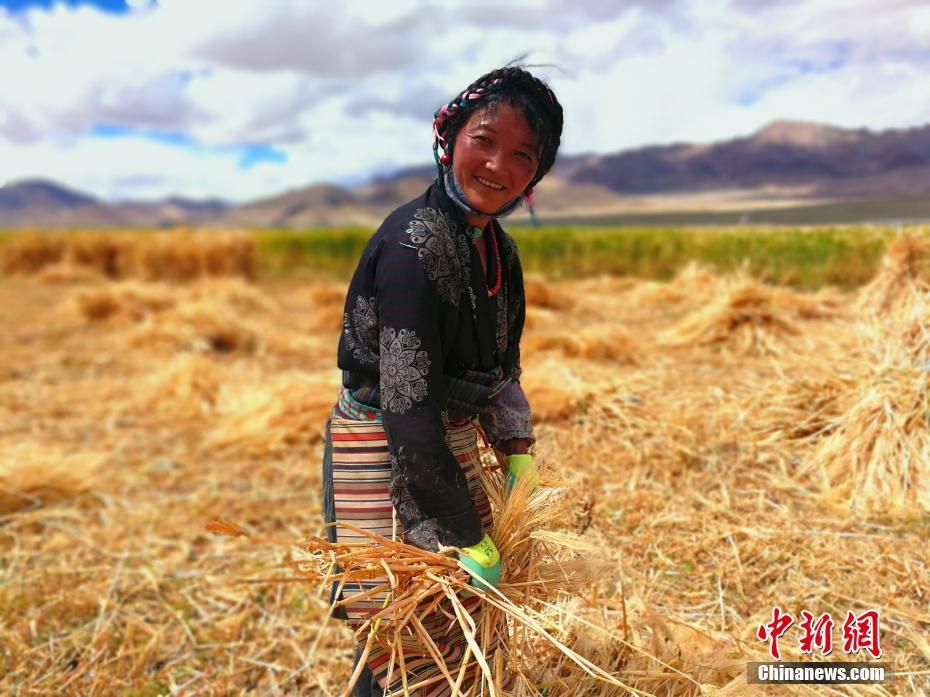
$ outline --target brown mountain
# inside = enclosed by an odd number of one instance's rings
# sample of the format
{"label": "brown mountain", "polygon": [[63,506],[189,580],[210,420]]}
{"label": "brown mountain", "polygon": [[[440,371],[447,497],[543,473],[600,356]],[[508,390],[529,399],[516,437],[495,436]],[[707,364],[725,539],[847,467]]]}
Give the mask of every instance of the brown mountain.
{"label": "brown mountain", "polygon": [[[778,120],[749,136],[708,144],[678,144],[646,147],[605,155],[564,155],[537,190],[537,213],[545,220],[633,220],[644,223],[661,216],[681,222],[705,220],[705,214],[727,213],[729,219],[765,220],[757,212],[797,210],[792,222],[804,222],[806,209],[816,210],[809,219],[822,221],[883,217],[930,217],[930,126],[874,132],[867,129],[844,129],[813,123]],[[177,199],[151,203],[108,204],[48,182],[24,182],[0,188],[0,227],[109,225],[128,226],[187,224],[298,228],[340,225],[375,226],[389,211],[420,193],[436,175],[433,166],[412,167],[353,189],[320,183],[231,208],[219,202],[193,202]],[[528,218],[524,210],[513,214],[516,221]],[[851,206],[854,201],[869,201],[869,206]],[[787,219],[780,213],[772,219]]]}

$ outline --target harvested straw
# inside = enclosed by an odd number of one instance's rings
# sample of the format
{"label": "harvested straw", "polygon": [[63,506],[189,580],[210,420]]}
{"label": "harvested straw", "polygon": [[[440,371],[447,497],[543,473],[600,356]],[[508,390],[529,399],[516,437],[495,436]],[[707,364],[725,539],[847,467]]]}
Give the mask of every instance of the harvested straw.
{"label": "harvested straw", "polygon": [[31,443],[21,443],[6,452],[0,459],[0,515],[61,501],[93,488],[100,476],[105,454],[91,451],[72,453],[57,451]]}
{"label": "harvested straw", "polygon": [[752,279],[747,279],[738,282],[715,302],[687,317],[676,326],[662,333],[658,340],[661,345],[672,347],[698,345],[719,347],[744,355],[776,355],[784,352],[788,339],[799,335],[800,331],[785,311],[778,305],[770,288]]}
{"label": "harvested straw", "polygon": [[140,389],[141,396],[139,402],[144,408],[186,419],[202,418],[213,414],[218,406],[221,387],[229,381],[228,372],[208,357],[198,353],[186,353],[174,356],[168,364],[148,378]]}
{"label": "harvested straw", "polygon": [[520,382],[533,408],[534,420],[541,423],[566,419],[575,414],[594,389],[591,383],[570,368],[565,361],[543,354],[543,358],[525,362]]}
{"label": "harvested straw", "polygon": [[254,384],[240,384],[223,388],[219,398],[220,404],[218,425],[207,435],[207,444],[225,448],[243,448],[250,452],[260,454],[281,453],[300,445],[308,445],[320,441],[325,421],[333,407],[341,380],[341,374],[337,369],[311,374],[296,371],[262,379]]}
{"label": "harvested straw", "polygon": [[37,273],[36,277],[40,282],[52,284],[70,284],[99,282],[104,278],[100,273],[90,268],[76,265],[69,261],[62,261],[46,265]]}
{"label": "harvested straw", "polygon": [[145,278],[152,280],[188,281],[207,276],[238,276],[253,280],[257,273],[257,260],[254,242],[246,233],[207,231],[198,232],[180,231],[161,236],[140,248],[140,269]]}
{"label": "harvested straw", "polygon": [[310,329],[314,331],[337,331],[343,329],[344,317],[344,307],[346,299],[346,285],[336,283],[320,282],[313,285],[309,292],[313,312],[310,322]]}
{"label": "harvested straw", "polygon": [[127,340],[131,346],[165,345],[176,350],[225,353],[233,352],[256,353],[263,346],[258,328],[244,320],[223,303],[211,300],[200,300],[180,303],[167,311],[146,317],[141,325],[130,332]]}
{"label": "harvested straw", "polygon": [[[470,586],[466,568],[445,553],[454,549],[431,552],[374,534],[344,522],[338,524],[372,541],[360,544],[332,544],[316,536],[293,545],[292,565],[298,572],[316,581],[321,574],[329,581],[336,581],[339,586],[382,577],[386,581],[365,594],[389,593],[382,609],[368,617],[355,632],[366,648],[352,681],[356,680],[374,643],[384,647],[390,659],[387,681],[392,687],[391,695],[413,694],[426,683],[409,684],[405,664],[411,654],[431,656],[441,670],[438,680],[447,682],[454,693],[478,685],[490,695],[504,695],[505,685],[527,677],[507,675],[508,665],[522,671],[517,660],[508,660],[508,653],[521,651],[529,641],[550,643],[577,673],[620,688],[628,686],[555,638],[547,626],[538,606],[565,592],[576,592],[603,568],[578,556],[571,549],[586,546],[569,533],[551,534],[541,529],[559,518],[558,491],[544,488],[531,496],[527,482],[521,480],[506,499],[502,493],[503,478],[498,470],[483,469],[482,482],[497,512],[491,535],[500,550],[505,576],[496,589]],[[425,613],[441,607],[452,623],[447,641],[454,642],[457,635],[466,646],[461,663],[451,670],[420,620]],[[483,608],[477,623],[462,601],[463,590],[477,596]],[[211,532],[239,536],[247,534],[236,526],[216,521],[207,527]],[[507,640],[508,622],[514,624],[514,636]]]}
{"label": "harvested straw", "polygon": [[820,481],[824,496],[831,501],[857,510],[905,513],[930,510],[930,375],[927,364],[916,363],[911,348],[905,342],[889,340],[885,326],[862,329],[871,333],[874,342],[868,372],[845,396],[845,410],[828,422],[830,436],[821,442],[805,471],[814,473]]}
{"label": "harvested straw", "polygon": [[880,314],[892,309],[905,307],[911,303],[916,296],[926,294],[930,289],[930,239],[910,232],[898,236],[890,244],[879,272],[871,282],[860,289],[857,310],[861,312]]}
{"label": "harvested straw", "polygon": [[178,301],[178,294],[170,287],[164,284],[144,283],[133,281],[127,281],[79,291],[72,296],[71,303],[84,318],[90,321],[99,321],[119,317],[134,321],[139,321],[152,314],[158,313],[173,307]]}
{"label": "harvested straw", "polygon": [[62,234],[36,233],[24,233],[15,236],[2,247],[4,273],[11,274],[33,274],[48,265],[61,262],[65,255],[67,245],[66,240]]}
{"label": "harvested straw", "polygon": [[526,274],[523,279],[526,303],[528,307],[538,307],[553,310],[565,310],[572,304],[570,295],[560,292],[557,285],[552,283],[543,277],[535,274]]}
{"label": "harvested straw", "polygon": [[521,350],[529,355],[539,352],[556,352],[566,357],[600,361],[607,361],[617,364],[635,365],[639,363],[643,348],[637,340],[621,327],[609,326],[600,326],[586,327],[574,332],[564,332],[536,335],[521,343]]}

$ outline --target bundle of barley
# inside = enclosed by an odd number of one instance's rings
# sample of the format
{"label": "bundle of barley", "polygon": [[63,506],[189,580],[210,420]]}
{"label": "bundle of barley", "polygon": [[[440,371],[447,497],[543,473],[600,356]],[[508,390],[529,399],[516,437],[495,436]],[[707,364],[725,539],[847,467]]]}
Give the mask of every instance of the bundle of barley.
{"label": "bundle of barley", "polygon": [[49,449],[46,445],[25,442],[9,449],[0,458],[0,515],[70,498],[82,492],[93,488],[101,473],[101,466],[105,457],[103,453],[90,451],[78,452],[65,452],[58,449]]}
{"label": "bundle of barley", "polygon": [[699,345],[720,347],[744,355],[768,355],[784,353],[788,338],[800,335],[800,331],[786,313],[774,300],[772,289],[752,279],[746,279],[736,283],[720,298],[705,308],[691,314],[676,326],[660,334],[658,340],[660,345],[675,347]]}
{"label": "bundle of barley", "polygon": [[229,382],[228,375],[224,369],[210,358],[198,353],[186,353],[176,356],[164,367],[155,372],[140,388],[140,398],[138,403],[146,408],[181,418],[190,419],[207,416],[213,413],[218,405],[221,387]]}
{"label": "bundle of barley", "polygon": [[536,274],[528,274],[523,278],[525,298],[527,306],[533,306],[555,310],[565,310],[571,305],[571,297],[566,293],[560,292],[558,286],[545,278]]}
{"label": "bundle of barley", "polygon": [[266,294],[254,286],[238,278],[205,278],[190,286],[187,296],[193,300],[214,300],[226,305],[237,311],[260,313],[271,313],[277,310],[277,304]]}
{"label": "bundle of barley", "polygon": [[650,281],[641,281],[630,293],[629,300],[635,304],[658,305],[679,303],[684,301],[701,302],[708,300],[717,292],[722,280],[713,270],[697,261],[690,261],[670,282]]}
{"label": "bundle of barley", "polygon": [[[746,656],[734,657],[734,653],[741,654],[732,639],[709,636],[706,630],[698,630],[682,623],[670,623],[648,607],[642,599],[634,596],[613,601],[604,598],[597,606],[588,605],[576,596],[546,605],[548,624],[556,638],[570,648],[611,672],[622,671],[633,688],[648,694],[688,695],[692,697],[730,694],[739,689],[744,675]],[[567,666],[563,656],[553,656],[544,661],[533,655],[528,662],[530,674],[534,676],[534,683],[551,685],[546,694],[561,697],[593,694],[611,696],[629,693],[601,683]]]}
{"label": "bundle of barley", "polygon": [[94,270],[107,278],[122,278],[134,275],[136,271],[136,258],[139,245],[137,238],[124,234],[98,233],[81,233],[71,236],[68,241],[65,259],[75,265]]}
{"label": "bundle of barley", "polygon": [[781,307],[788,313],[801,320],[818,319],[831,319],[836,317],[842,312],[846,302],[842,294],[832,288],[824,288],[812,293],[804,293],[796,292],[786,288],[778,288],[773,290],[772,298],[775,305]]}
{"label": "bundle of barley", "polygon": [[930,240],[914,233],[905,233],[894,239],[889,246],[880,270],[872,281],[860,289],[857,307],[859,311],[875,314],[880,314],[894,308],[900,308],[909,304],[917,297],[930,291]]}
{"label": "bundle of barley", "polygon": [[257,263],[254,241],[244,233],[223,233],[212,231],[195,232],[181,231],[167,234],[140,249],[139,264],[143,274],[147,279],[187,281],[207,276],[239,276],[251,279],[256,277]]}
{"label": "bundle of barley", "polygon": [[346,288],[344,284],[321,282],[314,285],[309,292],[310,297],[313,308],[313,313],[309,328],[314,331],[339,330],[343,327],[344,317],[344,307],[346,300]]}
{"label": "bundle of barley", "polygon": [[533,408],[534,420],[540,423],[565,419],[575,414],[580,406],[594,390],[594,386],[574,371],[563,361],[551,356],[545,356],[540,359],[525,363],[520,382]]}
{"label": "bundle of barley", "polygon": [[142,324],[133,330],[128,337],[129,345],[136,346],[166,345],[176,350],[225,353],[234,352],[255,353],[263,347],[259,330],[222,303],[210,300],[200,300],[180,303],[172,308],[145,318]]}
{"label": "bundle of barley", "polygon": [[[371,541],[367,543],[333,544],[316,537],[292,545],[294,569],[317,582],[320,575],[337,583],[339,588],[376,579],[384,581],[364,592],[367,597],[386,597],[381,609],[360,621],[355,633],[364,644],[363,659],[357,666],[353,681],[359,676],[370,651],[376,649],[387,658],[386,686],[391,695],[410,694],[423,687],[447,683],[452,691],[472,689],[491,695],[504,695],[505,684],[526,683],[529,677],[521,672],[523,661],[516,659],[537,643],[546,642],[564,655],[578,675],[590,676],[602,684],[626,688],[622,681],[555,638],[547,622],[544,603],[578,590],[604,569],[577,555],[576,548],[587,549],[583,542],[569,534],[544,531],[559,517],[558,490],[543,488],[531,495],[528,484],[522,480],[505,499],[499,471],[482,470],[486,489],[498,511],[491,534],[499,549],[506,576],[496,588],[472,586],[466,568],[447,553],[456,551],[453,547],[433,552],[373,534],[344,522],[339,524]],[[426,657],[439,668],[438,675],[411,684],[407,666],[413,655]],[[444,647],[437,646],[422,618],[438,608],[448,618],[449,628],[444,631]],[[243,530],[225,523],[213,523],[208,529],[221,534],[244,535]],[[460,644],[464,653],[451,652],[462,659],[451,669],[444,657],[455,644]],[[461,593],[472,594],[473,598],[465,601]]]}
{"label": "bundle of barley", "polygon": [[540,352],[557,352],[566,357],[577,358],[599,361],[609,361],[613,363],[634,365],[639,364],[643,349],[639,342],[624,329],[614,326],[599,326],[595,325],[583,328],[575,332],[563,332],[530,336],[521,345],[521,350],[529,354]]}
{"label": "bundle of barley", "polygon": [[76,265],[69,261],[53,262],[45,266],[37,273],[36,277],[40,282],[52,284],[63,284],[99,282],[105,278],[99,272],[91,268]]}
{"label": "bundle of barley", "polygon": [[930,511],[930,376],[926,365],[916,365],[910,353],[901,346],[887,342],[876,346],[869,372],[846,396],[846,409],[828,422],[831,434],[819,444],[805,471],[813,474],[820,482],[825,498],[846,507],[868,511],[910,512],[916,509]]}
{"label": "bundle of barley", "polygon": [[319,441],[322,436],[321,429],[335,402],[342,375],[337,369],[311,374],[296,371],[262,379],[256,384],[224,387],[221,391],[218,424],[207,436],[207,443],[222,448],[241,447],[258,454],[281,453],[298,446],[305,446]]}
{"label": "bundle of barley", "polygon": [[65,254],[66,246],[66,238],[61,234],[24,233],[15,236],[2,247],[4,272],[9,274],[16,273],[28,274],[36,272],[48,265],[62,260]]}
{"label": "bundle of barley", "polygon": [[98,321],[118,317],[134,321],[139,321],[152,314],[164,311],[174,306],[178,300],[178,295],[171,287],[162,284],[127,281],[102,286],[97,288],[82,290],[73,295],[71,302],[78,312],[89,321]]}

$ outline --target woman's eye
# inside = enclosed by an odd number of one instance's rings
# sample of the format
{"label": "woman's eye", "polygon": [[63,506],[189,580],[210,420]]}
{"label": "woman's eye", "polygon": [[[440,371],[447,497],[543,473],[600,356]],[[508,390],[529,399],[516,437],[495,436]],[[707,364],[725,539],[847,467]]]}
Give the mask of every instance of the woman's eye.
{"label": "woman's eye", "polygon": [[490,139],[486,136],[482,135],[473,135],[472,138],[477,141],[484,143],[489,143]]}
{"label": "woman's eye", "polygon": [[532,158],[529,153],[528,153],[521,151],[517,151],[517,156],[527,160],[531,162]]}

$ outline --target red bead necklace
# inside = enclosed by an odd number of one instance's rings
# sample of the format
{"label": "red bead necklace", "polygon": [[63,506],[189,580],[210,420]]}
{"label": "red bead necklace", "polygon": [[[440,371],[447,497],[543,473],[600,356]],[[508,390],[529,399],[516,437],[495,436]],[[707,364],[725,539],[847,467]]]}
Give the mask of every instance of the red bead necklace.
{"label": "red bead necklace", "polygon": [[[502,279],[502,268],[496,236],[494,232],[493,225],[489,225],[491,239],[494,251],[494,255],[496,263],[496,279],[493,287],[488,289],[488,297],[496,296],[501,287]],[[476,243],[482,234],[482,230],[476,227],[472,227],[469,232]]]}

